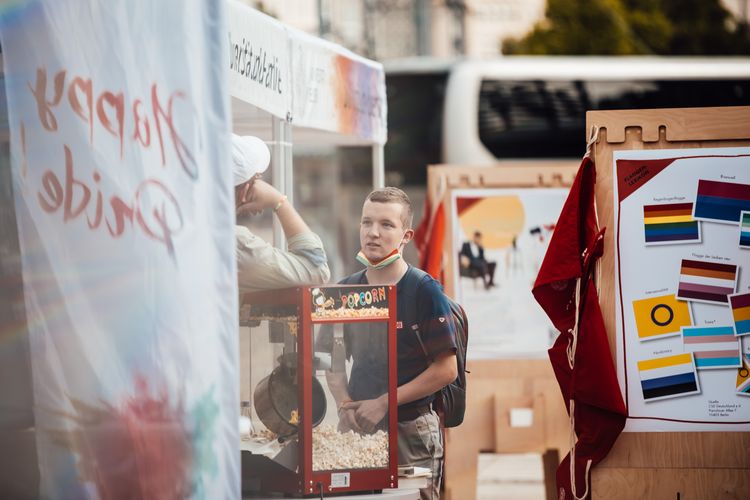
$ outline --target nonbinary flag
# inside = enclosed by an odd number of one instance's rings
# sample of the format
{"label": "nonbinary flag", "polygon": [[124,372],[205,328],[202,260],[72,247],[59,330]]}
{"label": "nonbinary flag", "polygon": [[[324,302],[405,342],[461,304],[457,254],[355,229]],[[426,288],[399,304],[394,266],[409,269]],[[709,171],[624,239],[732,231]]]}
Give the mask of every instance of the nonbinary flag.
{"label": "nonbinary flag", "polygon": [[741,212],[740,227],[740,239],[739,246],[743,248],[750,248],[750,212],[746,211]]}
{"label": "nonbinary flag", "polygon": [[699,393],[700,389],[692,353],[683,353],[675,355],[638,361],[637,365],[644,399],[647,402]]}
{"label": "nonbinary flag", "polygon": [[736,383],[736,393],[740,395],[746,396],[750,396],[750,354],[745,353],[743,357],[743,366],[738,369]]}
{"label": "nonbinary flag", "polygon": [[727,264],[683,259],[681,265],[677,297],[677,299],[727,304],[728,302],[727,296],[735,292],[737,273],[737,266],[733,264]]}
{"label": "nonbinary flag", "polygon": [[729,296],[730,305],[732,312],[735,336],[738,336],[750,334],[750,292],[744,292],[746,293],[735,294]]}
{"label": "nonbinary flag", "polygon": [[633,306],[638,336],[640,340],[651,340],[670,336],[679,335],[683,326],[691,326],[692,322],[688,303],[684,301],[678,301],[673,293],[666,295],[633,301]]}
{"label": "nonbinary flag", "polygon": [[698,183],[697,193],[693,216],[697,219],[703,219],[720,222],[737,224],[740,219],[740,212],[745,211],[750,211],[750,184],[734,183],[701,179]]}
{"label": "nonbinary flag", "polygon": [[643,205],[645,243],[649,245],[691,242],[700,242],[699,222],[692,217],[693,203],[676,203],[656,205]]}
{"label": "nonbinary flag", "polygon": [[738,338],[734,336],[734,332],[732,326],[722,326],[720,327],[685,327],[682,331],[684,352],[693,352],[697,369],[741,368],[740,342]]}

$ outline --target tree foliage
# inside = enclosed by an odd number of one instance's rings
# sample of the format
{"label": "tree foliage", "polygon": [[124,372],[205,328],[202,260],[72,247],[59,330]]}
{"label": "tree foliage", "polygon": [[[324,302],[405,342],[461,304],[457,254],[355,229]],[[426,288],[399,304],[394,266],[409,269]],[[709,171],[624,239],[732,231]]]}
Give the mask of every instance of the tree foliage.
{"label": "tree foliage", "polygon": [[734,21],[730,13],[721,5],[720,0],[548,0],[544,20],[536,24],[530,33],[520,40],[509,39],[503,42],[503,54],[560,55],[729,55],[750,54],[750,38],[747,24]]}

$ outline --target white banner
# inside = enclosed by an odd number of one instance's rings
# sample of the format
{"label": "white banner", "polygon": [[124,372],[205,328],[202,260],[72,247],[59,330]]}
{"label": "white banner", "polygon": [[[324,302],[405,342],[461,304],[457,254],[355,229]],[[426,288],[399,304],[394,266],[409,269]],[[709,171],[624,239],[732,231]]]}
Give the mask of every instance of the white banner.
{"label": "white banner", "polygon": [[36,0],[4,9],[0,28],[8,103],[13,177],[32,356],[37,444],[42,498],[239,498],[237,334],[237,295],[233,232],[234,212],[228,138],[230,125],[226,68],[227,52],[224,1]]}
{"label": "white banner", "polygon": [[268,16],[254,10],[237,0],[229,1],[230,91],[231,95],[298,126],[333,132],[358,138],[370,143],[383,144],[387,141],[387,110],[384,69],[381,64],[361,57],[339,46],[285,25]]}
{"label": "white banner", "polygon": [[228,17],[230,58],[229,84],[233,96],[252,104],[280,118],[291,120],[292,97],[288,38],[285,26],[272,18],[234,0],[228,4],[231,12]]}
{"label": "white banner", "polygon": [[387,139],[385,80],[384,72],[381,64],[362,58],[336,45],[294,30],[289,34],[292,46],[293,78],[293,115],[295,125],[331,131],[364,139],[375,143],[384,144]]}

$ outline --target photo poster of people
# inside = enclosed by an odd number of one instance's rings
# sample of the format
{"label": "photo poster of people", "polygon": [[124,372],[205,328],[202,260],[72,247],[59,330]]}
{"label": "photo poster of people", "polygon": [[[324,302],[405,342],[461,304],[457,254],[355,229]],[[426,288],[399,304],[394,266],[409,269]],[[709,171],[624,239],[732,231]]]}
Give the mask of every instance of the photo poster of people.
{"label": "photo poster of people", "polygon": [[467,356],[472,359],[545,357],[558,332],[534,299],[531,290],[569,190],[565,188],[484,188],[480,189],[456,189],[451,192],[452,244],[454,287],[457,300],[465,308],[471,327],[471,336]]}

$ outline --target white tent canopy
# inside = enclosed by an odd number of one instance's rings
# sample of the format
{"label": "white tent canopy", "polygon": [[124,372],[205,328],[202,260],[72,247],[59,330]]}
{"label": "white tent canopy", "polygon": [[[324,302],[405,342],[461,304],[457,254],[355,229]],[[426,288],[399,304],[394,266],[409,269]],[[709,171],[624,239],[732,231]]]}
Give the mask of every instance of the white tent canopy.
{"label": "white tent canopy", "polygon": [[[292,136],[295,144],[362,146],[372,146],[373,187],[385,186],[383,146],[387,138],[387,112],[384,69],[381,64],[361,57],[344,48],[290,27],[236,0],[228,0],[228,39],[230,46],[229,79],[234,131],[241,135],[255,135],[269,142],[272,148],[272,162],[273,184],[293,201],[294,186],[293,171]],[[279,223],[274,221],[274,241],[277,246],[285,247],[285,239]]]}
{"label": "white tent canopy", "polygon": [[269,129],[266,113],[294,126],[295,143],[328,143],[346,145],[383,145],[386,140],[386,103],[384,70],[381,64],[361,57],[344,48],[287,26],[270,17],[235,0],[230,0],[228,17],[230,52],[230,91],[237,132],[263,136]]}

